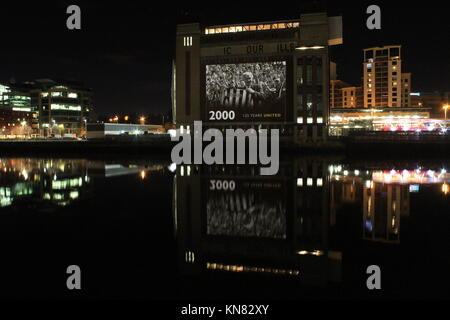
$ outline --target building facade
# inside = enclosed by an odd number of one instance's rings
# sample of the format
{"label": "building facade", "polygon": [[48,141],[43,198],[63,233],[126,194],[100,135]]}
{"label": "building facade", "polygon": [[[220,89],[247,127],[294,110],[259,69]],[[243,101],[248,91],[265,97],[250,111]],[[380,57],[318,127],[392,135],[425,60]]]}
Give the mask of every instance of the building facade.
{"label": "building facade", "polygon": [[33,89],[31,91],[31,101],[33,108],[38,112],[38,131],[40,135],[45,137],[49,136],[69,134],[79,136],[85,136],[86,132],[86,124],[89,119],[89,113],[92,107],[92,93],[91,89],[84,87],[81,83],[69,81],[57,81],[49,79],[40,79],[32,82]]}
{"label": "building facade", "polygon": [[364,100],[363,99],[363,88],[361,87],[345,87],[347,88],[342,88],[342,108],[362,108]]}
{"label": "building facade", "polygon": [[402,71],[401,48],[400,44],[393,46],[387,46],[364,49],[363,75],[364,103],[364,108],[381,107],[401,107],[408,103],[408,99],[404,99],[404,91],[401,83],[408,83],[408,87],[405,87],[406,90],[410,91],[410,74],[405,74],[405,82],[402,82]]}
{"label": "building facade", "polygon": [[282,138],[296,142],[316,142],[327,138],[326,126],[328,121],[330,65],[328,46],[342,43],[342,17],[329,17],[324,13],[300,15],[300,19],[293,21],[281,21],[209,27],[203,28],[198,23],[177,25],[176,56],[173,71],[173,110],[174,120],[178,128],[190,131],[195,120],[202,120],[203,127],[226,128],[278,128]]}
{"label": "building facade", "polygon": [[37,121],[37,116],[36,111],[32,108],[30,95],[28,90],[19,86],[11,85],[4,85],[0,84],[0,135],[26,135],[31,133],[35,129]]}

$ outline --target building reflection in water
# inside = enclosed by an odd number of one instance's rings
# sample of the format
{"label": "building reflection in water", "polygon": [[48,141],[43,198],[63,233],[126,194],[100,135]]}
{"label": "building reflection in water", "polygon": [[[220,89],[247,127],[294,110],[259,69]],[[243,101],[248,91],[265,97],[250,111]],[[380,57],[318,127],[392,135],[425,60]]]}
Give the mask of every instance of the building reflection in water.
{"label": "building reflection in water", "polygon": [[394,246],[400,242],[401,219],[410,216],[411,194],[419,192],[421,188],[432,187],[447,195],[450,176],[443,168],[408,168],[409,164],[394,170],[375,166],[366,163],[349,165],[332,160],[311,158],[302,158],[280,164],[279,174],[272,177],[260,176],[258,168],[249,166],[205,166],[185,165],[177,166],[174,181],[174,222],[178,248],[178,260],[180,272],[184,274],[200,274],[206,272],[221,272],[275,274],[289,276],[314,284],[338,283],[342,281],[342,262],[344,257],[341,238],[348,236],[334,232],[338,220],[345,216],[345,204],[355,204],[362,222],[357,224],[361,242],[379,242]]}
{"label": "building reflection in water", "polygon": [[143,179],[147,178],[150,172],[162,171],[165,166],[158,164],[150,164],[144,161],[133,163],[111,163],[103,161],[92,161],[84,159],[45,159],[23,158],[2,158],[0,162],[0,208],[16,207],[21,206],[33,207],[33,210],[52,210],[69,205],[79,200],[93,196],[93,187],[90,178],[108,178],[126,175],[136,175]]}
{"label": "building reflection in water", "polygon": [[329,246],[329,185],[326,161],[303,159],[287,163],[281,163],[279,173],[273,177],[259,176],[259,168],[250,166],[177,166],[174,187],[174,221],[179,253],[178,258],[181,273],[224,272],[271,274],[297,278],[302,281],[322,284],[331,281],[339,282],[341,278],[341,252]]}

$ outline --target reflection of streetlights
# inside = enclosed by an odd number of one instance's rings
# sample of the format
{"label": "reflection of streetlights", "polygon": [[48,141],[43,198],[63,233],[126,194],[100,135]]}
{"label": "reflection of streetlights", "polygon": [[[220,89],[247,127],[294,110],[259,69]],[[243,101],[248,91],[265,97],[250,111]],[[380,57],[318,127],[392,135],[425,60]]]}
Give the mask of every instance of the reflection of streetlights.
{"label": "reflection of streetlights", "polygon": [[142,125],[146,124],[145,123],[146,118],[143,116],[141,116],[140,119],[140,124]]}
{"label": "reflection of streetlights", "polygon": [[443,107],[445,114],[445,120],[447,120],[447,115],[446,117],[447,111],[447,110],[450,106],[447,104],[443,106]]}
{"label": "reflection of streetlights", "polygon": [[441,189],[444,194],[446,195],[450,192],[450,188],[448,184],[445,183],[443,184]]}

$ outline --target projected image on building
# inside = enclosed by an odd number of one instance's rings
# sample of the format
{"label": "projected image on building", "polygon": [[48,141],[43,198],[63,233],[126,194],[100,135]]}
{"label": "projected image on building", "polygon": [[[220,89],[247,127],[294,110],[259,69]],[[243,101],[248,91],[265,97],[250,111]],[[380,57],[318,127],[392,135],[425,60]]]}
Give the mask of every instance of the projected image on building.
{"label": "projected image on building", "polygon": [[242,181],[238,182],[233,181],[229,184],[232,188],[218,190],[209,188],[206,199],[206,234],[217,236],[254,237],[278,239],[286,239],[286,204],[284,188],[281,183],[247,182]]}
{"label": "projected image on building", "polygon": [[253,120],[262,121],[271,121],[284,120],[285,116],[286,96],[286,61],[273,61],[271,62],[245,63],[235,64],[215,64],[206,66],[206,110],[208,113],[208,119],[212,121],[228,121],[238,120],[249,121]]}

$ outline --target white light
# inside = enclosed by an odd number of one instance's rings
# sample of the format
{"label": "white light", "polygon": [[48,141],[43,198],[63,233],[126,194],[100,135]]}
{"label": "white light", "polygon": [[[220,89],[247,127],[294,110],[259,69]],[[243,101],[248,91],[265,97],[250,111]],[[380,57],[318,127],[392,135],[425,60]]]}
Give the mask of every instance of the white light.
{"label": "white light", "polygon": [[297,181],[297,186],[301,187],[302,185],[303,187],[303,178],[298,178]]}
{"label": "white light", "polygon": [[298,125],[299,124],[303,124],[303,117],[298,117],[297,120]]}
{"label": "white light", "polygon": [[322,186],[323,184],[323,179],[322,178],[318,178],[317,181],[317,186]]}
{"label": "white light", "polygon": [[174,129],[169,129],[168,132],[171,138],[172,137],[176,137],[176,130]]}
{"label": "white light", "polygon": [[307,178],[307,186],[312,186],[313,184],[313,179],[311,178]]}
{"label": "white light", "polygon": [[322,122],[323,124],[323,118],[322,117],[318,117],[317,119],[317,123],[321,124]]}
{"label": "white light", "polygon": [[168,167],[168,168],[171,172],[175,172],[176,170],[176,163],[171,163]]}

